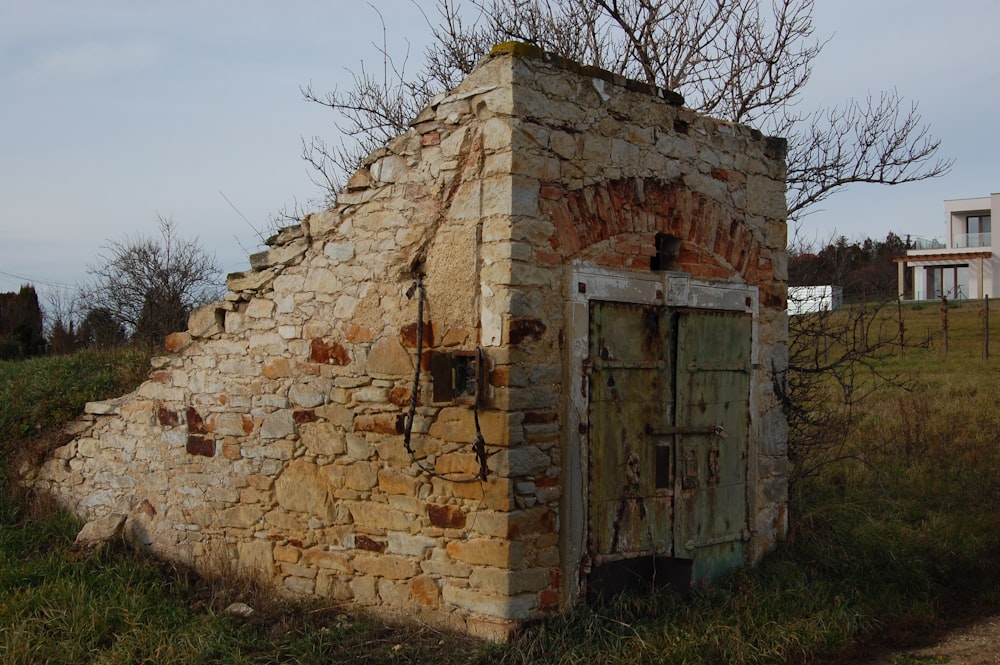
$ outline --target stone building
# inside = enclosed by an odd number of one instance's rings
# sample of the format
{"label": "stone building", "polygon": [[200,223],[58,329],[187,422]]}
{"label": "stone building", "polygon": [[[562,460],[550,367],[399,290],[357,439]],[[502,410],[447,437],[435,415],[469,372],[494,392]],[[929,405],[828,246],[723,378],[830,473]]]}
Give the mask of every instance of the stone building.
{"label": "stone building", "polygon": [[75,440],[54,452],[33,482],[85,517],[126,514],[129,537],[165,557],[208,568],[226,560],[256,573],[290,595],[326,598],[421,616],[476,634],[500,637],[522,622],[631,584],[698,583],[760,557],[786,528],[786,429],[772,385],[786,367],[784,141],[686,110],[677,95],[514,44],[498,46],[459,87],[433,100],[406,132],[369,156],[331,208],[279,233],[246,272],[229,275],[226,299],[193,312],[187,331],[169,336],[169,355],[154,359],[149,380],[128,396],[89,405]]}

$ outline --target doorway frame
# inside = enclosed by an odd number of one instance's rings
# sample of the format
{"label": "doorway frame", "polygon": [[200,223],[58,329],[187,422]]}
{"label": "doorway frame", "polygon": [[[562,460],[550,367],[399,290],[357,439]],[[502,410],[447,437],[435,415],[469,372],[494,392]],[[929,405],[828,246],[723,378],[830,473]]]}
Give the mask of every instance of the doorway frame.
{"label": "doorway frame", "polygon": [[[564,606],[572,606],[580,599],[591,564],[586,546],[589,517],[588,417],[589,399],[585,362],[589,351],[590,302],[594,300],[671,307],[741,312],[751,315],[751,366],[756,367],[760,365],[759,332],[759,294],[758,287],[741,283],[709,282],[695,279],[687,273],[669,271],[639,272],[601,268],[578,261],[569,265],[567,270],[565,311],[567,352],[564,367],[564,385],[568,391],[563,432],[562,496],[560,502],[560,543]],[[747,467],[754,465],[749,456],[755,448],[756,417],[753,407],[754,384],[751,380],[749,445]],[[752,494],[752,477],[748,468],[747,493]]]}

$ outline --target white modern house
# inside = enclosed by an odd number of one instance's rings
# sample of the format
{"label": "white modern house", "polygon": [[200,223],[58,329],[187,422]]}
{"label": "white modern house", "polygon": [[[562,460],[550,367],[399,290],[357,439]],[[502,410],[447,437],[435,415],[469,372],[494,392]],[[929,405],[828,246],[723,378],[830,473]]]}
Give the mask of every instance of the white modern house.
{"label": "white modern house", "polygon": [[789,316],[835,310],[840,309],[843,305],[843,290],[841,286],[827,285],[820,286],[788,286],[787,309]]}
{"label": "white modern house", "polygon": [[1000,257],[994,252],[991,228],[991,221],[994,211],[1000,211],[1000,193],[994,193],[987,197],[945,200],[945,241],[916,239],[905,256],[895,259],[899,267],[899,293],[904,300],[930,300],[944,296],[950,299],[979,299],[987,296],[995,298],[1000,291]]}

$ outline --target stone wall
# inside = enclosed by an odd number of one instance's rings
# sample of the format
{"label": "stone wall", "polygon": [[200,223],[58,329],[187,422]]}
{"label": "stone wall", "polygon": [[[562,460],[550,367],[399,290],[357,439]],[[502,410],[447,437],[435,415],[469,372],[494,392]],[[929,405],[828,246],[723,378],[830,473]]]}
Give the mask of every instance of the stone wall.
{"label": "stone wall", "polygon": [[[373,154],[347,184],[334,209],[310,216],[270,240],[268,251],[250,257],[251,270],[229,276],[226,299],[192,313],[188,331],[169,336],[167,356],[154,359],[150,379],[132,394],[87,406],[78,438],[54,452],[33,481],[85,517],[124,513],[131,538],[163,556],[206,567],[224,560],[254,571],[286,592],[420,614],[473,633],[498,636],[520,621],[564,608],[578,599],[580,563],[560,548],[561,521],[577,507],[562,504],[568,448],[579,444],[580,433],[567,431],[567,271],[570,264],[649,272],[659,233],[681,240],[671,267],[701,280],[754,285],[760,292],[759,333],[763,359],[754,371],[754,429],[750,468],[754,558],[785,531],[785,426],[771,388],[771,373],[785,368],[784,143],[741,126],[704,118],[682,107],[677,96],[515,45],[500,46],[456,89],[433,100],[404,133]],[[468,403],[433,402],[431,353],[483,349],[487,367],[478,415]],[[419,289],[414,288],[420,276],[425,289],[422,370],[409,453],[404,442],[415,370]],[[477,415],[486,450],[486,480],[474,448]]]}

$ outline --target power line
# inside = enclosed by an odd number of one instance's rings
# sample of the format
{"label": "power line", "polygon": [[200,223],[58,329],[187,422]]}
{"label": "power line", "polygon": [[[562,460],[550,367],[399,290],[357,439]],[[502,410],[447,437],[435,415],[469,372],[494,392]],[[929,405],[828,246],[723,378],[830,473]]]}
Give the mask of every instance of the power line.
{"label": "power line", "polygon": [[250,221],[235,205],[220,189],[218,193],[237,214],[254,232],[263,243],[264,237],[260,230],[257,229]]}
{"label": "power line", "polygon": [[0,270],[0,275],[19,280],[23,283],[24,282],[65,289],[74,289],[77,287],[52,281],[29,277],[27,276]]}

